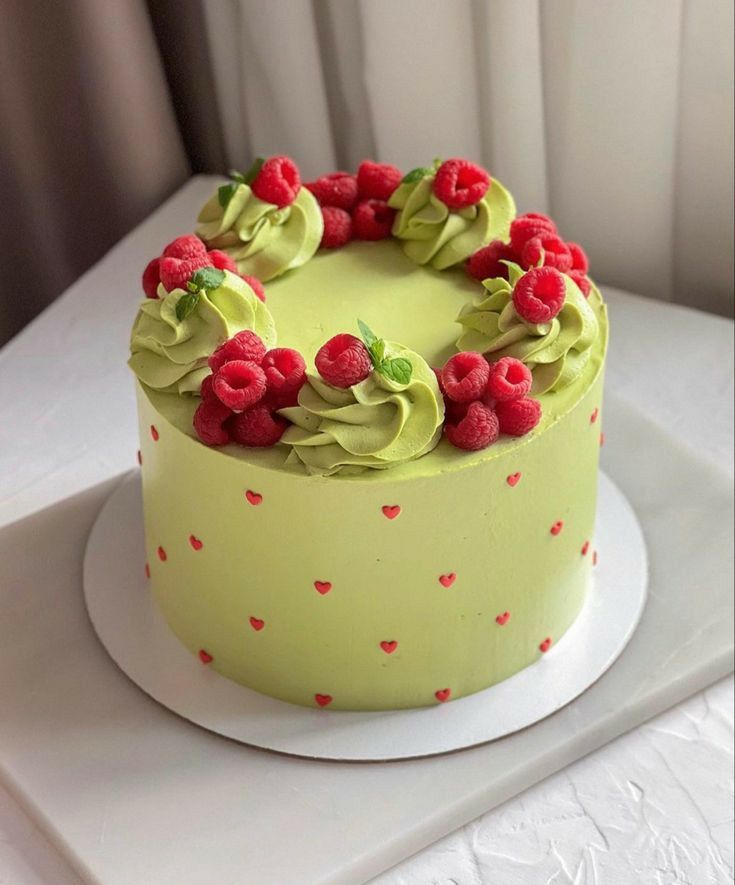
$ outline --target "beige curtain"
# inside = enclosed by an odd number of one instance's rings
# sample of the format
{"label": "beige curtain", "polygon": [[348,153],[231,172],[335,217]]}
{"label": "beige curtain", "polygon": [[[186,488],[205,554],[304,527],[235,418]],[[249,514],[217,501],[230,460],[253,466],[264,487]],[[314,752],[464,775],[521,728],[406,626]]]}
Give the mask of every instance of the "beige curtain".
{"label": "beige curtain", "polygon": [[189,165],[173,108],[148,11],[144,0],[1,0],[0,5],[0,267],[0,343],[14,333],[188,177]]}

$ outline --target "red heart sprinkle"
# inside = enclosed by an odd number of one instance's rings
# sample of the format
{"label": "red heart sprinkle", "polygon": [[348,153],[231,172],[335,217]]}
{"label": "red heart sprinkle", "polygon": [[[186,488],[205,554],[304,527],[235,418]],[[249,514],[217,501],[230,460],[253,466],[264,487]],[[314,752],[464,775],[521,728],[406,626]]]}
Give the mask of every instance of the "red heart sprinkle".
{"label": "red heart sprinkle", "polygon": [[145,566],[145,575],[147,579],[150,579],[151,573],[149,564],[146,561]]}
{"label": "red heart sprinkle", "polygon": [[392,520],[399,516],[402,508],[398,505],[384,505],[382,508],[383,515],[390,520]]}
{"label": "red heart sprinkle", "polygon": [[264,620],[252,616],[249,618],[249,622],[252,628],[256,631],[262,630],[265,625]]}
{"label": "red heart sprinkle", "polygon": [[588,553],[590,548],[590,542],[586,540],[582,547],[581,551],[581,555],[585,557]]}
{"label": "red heart sprinkle", "polygon": [[511,487],[515,487],[520,480],[522,475],[521,472],[517,472],[508,476],[506,480],[508,485]]}
{"label": "red heart sprinkle", "polygon": [[438,701],[443,702],[447,702],[451,694],[451,688],[444,688],[435,692],[435,696]]}
{"label": "red heart sprinkle", "polygon": [[595,408],[590,417],[590,423],[593,424],[596,422],[599,415],[599,409]]}
{"label": "red heart sprinkle", "polygon": [[448,588],[452,586],[456,579],[456,573],[452,572],[453,573],[444,574],[439,577],[439,582],[443,587]]}
{"label": "red heart sprinkle", "polygon": [[387,654],[392,654],[396,650],[398,643],[394,640],[390,641],[384,641],[380,642],[380,646],[383,651]]}
{"label": "red heart sprinkle", "polygon": [[511,615],[509,611],[505,611],[505,612],[496,616],[496,623],[501,626],[505,625],[508,621],[510,619]]}
{"label": "red heart sprinkle", "polygon": [[314,696],[316,703],[321,707],[326,707],[331,703],[333,699],[331,695],[325,694],[321,694],[317,693]]}
{"label": "red heart sprinkle", "polygon": [[152,438],[155,442],[159,440],[159,433],[155,426],[151,424],[150,429],[150,431]]}
{"label": "red heart sprinkle", "polygon": [[542,641],[542,642],[539,646],[539,648],[542,653],[546,653],[552,645],[552,638],[548,637]]}
{"label": "red heart sprinkle", "polygon": [[563,529],[564,523],[560,520],[555,523],[551,527],[550,531],[553,536],[558,536]]}
{"label": "red heart sprinkle", "polygon": [[263,499],[262,495],[258,493],[251,490],[247,490],[245,494],[247,500],[251,505],[256,506],[260,505]]}
{"label": "red heart sprinkle", "polygon": [[160,561],[165,562],[167,559],[167,555],[165,549],[161,546],[160,545],[157,549],[157,554]]}
{"label": "red heart sprinkle", "polygon": [[328,581],[314,581],[314,586],[318,593],[324,595],[330,592],[332,588],[332,583]]}
{"label": "red heart sprinkle", "polygon": [[198,655],[200,659],[203,664],[210,664],[213,660],[213,656],[209,654],[206,650],[200,648]]}
{"label": "red heart sprinkle", "polygon": [[140,449],[138,449],[137,452],[137,461],[140,466],[142,466],[142,454]]}
{"label": "red heart sprinkle", "polygon": [[203,542],[194,535],[189,535],[189,542],[193,549],[197,551],[201,550],[203,546]]}

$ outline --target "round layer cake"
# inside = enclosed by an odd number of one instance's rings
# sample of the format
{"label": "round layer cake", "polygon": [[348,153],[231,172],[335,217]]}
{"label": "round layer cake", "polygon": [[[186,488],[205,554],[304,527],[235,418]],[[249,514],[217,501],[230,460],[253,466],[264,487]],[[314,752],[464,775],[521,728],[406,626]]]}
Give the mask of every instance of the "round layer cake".
{"label": "round layer cake", "polygon": [[[443,219],[465,212],[456,234],[426,248],[427,238],[407,236],[405,191],[435,181],[437,168],[399,183],[387,203],[393,237],[315,250],[326,238],[331,213],[305,187],[296,188],[302,218],[324,216],[310,256],[302,243],[265,255],[250,244],[263,234],[242,220],[258,188],[236,179],[231,185],[230,201],[247,190],[225,235],[214,203],[203,209],[200,232],[210,252],[202,267],[216,266],[218,250],[233,258],[246,281],[227,268],[210,280],[161,257],[154,274],[159,277],[134,326],[131,364],[137,376],[148,573],[154,595],[172,630],[203,664],[252,689],[297,704],[347,710],[374,710],[431,705],[482,690],[534,663],[560,639],[582,609],[591,578],[604,360],[607,342],[606,312],[598,290],[561,271],[565,304],[544,324],[514,314],[514,298],[528,272],[507,253],[506,275],[478,282],[463,265],[492,241],[511,249],[512,202],[490,203],[487,222],[477,231],[479,213],[450,208]],[[207,445],[194,418],[212,395],[202,386],[218,364],[212,354],[241,329],[255,330],[268,348],[292,348],[303,355],[308,371],[293,402],[268,406],[285,431],[274,446],[242,445],[236,434]],[[448,425],[462,423],[470,404],[453,402],[428,368],[445,365],[458,350],[483,355],[490,367],[506,356],[528,366],[541,421],[521,437],[503,431],[503,407],[483,393],[483,409],[502,418],[491,444],[471,452],[455,446]],[[350,386],[331,385],[315,371],[315,355],[334,336],[357,332],[357,319],[380,336],[380,354],[368,377]],[[409,379],[385,369],[385,359],[409,362]],[[257,297],[256,268],[267,279],[265,305]],[[358,193],[352,219],[362,204],[380,198]]]}

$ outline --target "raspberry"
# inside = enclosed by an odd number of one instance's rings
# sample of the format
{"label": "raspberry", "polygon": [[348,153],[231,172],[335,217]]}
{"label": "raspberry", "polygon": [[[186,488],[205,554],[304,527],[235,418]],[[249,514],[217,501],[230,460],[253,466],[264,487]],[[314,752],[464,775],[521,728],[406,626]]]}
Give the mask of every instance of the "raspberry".
{"label": "raspberry", "polygon": [[208,363],[213,372],[217,372],[227,363],[235,360],[252,362],[260,365],[266,353],[266,347],[257,334],[249,330],[245,330],[240,332],[220,345],[209,358]]}
{"label": "raspberry", "polygon": [[229,408],[217,400],[203,400],[199,405],[194,415],[193,426],[200,441],[210,446],[221,446],[230,442],[230,435],[224,423],[233,415]]}
{"label": "raspberry", "polygon": [[352,237],[352,218],[346,210],[335,207],[327,206],[322,208],[322,215],[324,225],[322,239],[320,244],[321,248],[337,248],[345,245]]}
{"label": "raspberry", "polygon": [[253,193],[262,201],[274,204],[280,208],[287,206],[293,203],[301,186],[301,181],[298,168],[291,158],[283,156],[276,156],[266,159],[251,186]]}
{"label": "raspberry", "polygon": [[566,245],[572,257],[572,269],[587,273],[589,269],[589,259],[582,247],[578,244],[573,242],[567,242]]}
{"label": "raspberry", "polygon": [[258,406],[235,416],[230,423],[230,430],[233,441],[243,446],[252,447],[269,447],[275,445],[279,440],[288,426],[288,421],[273,413],[267,406]]}
{"label": "raspberry", "polygon": [[517,257],[511,246],[500,240],[495,240],[476,251],[469,259],[466,265],[467,274],[480,281],[490,278],[508,278],[508,266],[500,262],[504,260],[516,261]]}
{"label": "raspberry", "polygon": [[347,388],[366,379],[372,370],[372,362],[369,352],[361,340],[352,335],[346,334],[339,334],[327,341],[318,351],[315,360],[315,365],[322,378],[330,385],[340,388]]}
{"label": "raspberry", "polygon": [[565,242],[558,235],[544,234],[532,238],[526,242],[521,253],[521,264],[525,268],[537,267],[543,258],[543,266],[553,267],[563,273],[571,269],[572,263],[572,255]]}
{"label": "raspberry", "polygon": [[457,448],[470,451],[475,451],[483,449],[495,442],[499,435],[499,425],[497,416],[491,409],[479,402],[472,402],[469,406],[465,415],[457,424],[445,424],[444,431],[450,443]]}
{"label": "raspberry", "polygon": [[162,257],[160,261],[160,267],[161,281],[168,292],[178,288],[185,289],[188,281],[194,272],[200,268],[208,266],[208,259],[205,251],[202,255],[189,258],[184,260],[174,257]]}
{"label": "raspberry", "polygon": [[531,269],[521,277],[515,286],[512,297],[515,309],[519,316],[528,322],[537,324],[548,322],[558,314],[564,304],[565,296],[565,283],[563,275],[553,267],[544,267]]}
{"label": "raspberry", "polygon": [[487,393],[497,402],[502,402],[522,397],[529,393],[532,385],[532,375],[530,369],[519,360],[512,357],[504,357],[490,365],[490,374],[486,389]]}
{"label": "raspberry", "polygon": [[157,290],[160,280],[160,258],[156,257],[147,264],[142,276],[142,286],[147,298],[154,299],[158,298]]}
{"label": "raspberry", "polygon": [[573,269],[566,274],[575,282],[575,283],[581,291],[586,299],[588,298],[591,291],[591,281],[582,270],[577,270]]}
{"label": "raspberry", "polygon": [[456,353],[447,362],[442,371],[442,379],[446,395],[455,402],[470,402],[479,398],[487,385],[489,374],[489,365],[481,354],[470,351]]}
{"label": "raspberry", "polygon": [[333,207],[348,211],[352,209],[358,200],[358,182],[356,176],[346,172],[337,172],[325,175],[304,185],[315,197],[321,207]]}
{"label": "raspberry", "polygon": [[460,209],[477,204],[485,195],[490,185],[490,176],[484,169],[466,160],[454,158],[443,162],[436,173],[433,184],[433,192],[449,209]]}
{"label": "raspberry", "polygon": [[387,201],[401,182],[402,174],[398,168],[389,164],[382,164],[367,160],[360,164],[357,174],[357,183],[360,200],[372,199]]}
{"label": "raspberry", "polygon": [[529,212],[517,217],[510,225],[510,242],[516,253],[520,253],[527,240],[540,235],[553,235],[557,233],[556,225],[548,216],[538,213]]}
{"label": "raspberry", "polygon": [[390,236],[393,223],[396,212],[383,201],[371,198],[358,203],[352,213],[353,233],[354,237],[361,240],[380,240]]}
{"label": "raspberry", "polygon": [[522,436],[529,432],[539,423],[541,416],[541,406],[537,400],[529,397],[520,397],[522,398],[497,403],[496,412],[501,432],[513,436]]}
{"label": "raspberry", "polygon": [[243,360],[234,360],[225,364],[214,374],[213,390],[219,400],[234,411],[242,412],[254,405],[263,397],[266,391],[266,378],[264,372],[256,363]]}
{"label": "raspberry", "polygon": [[221,270],[225,270],[237,274],[238,270],[237,265],[233,258],[223,251],[215,249],[216,250],[210,250],[207,254],[209,263],[214,267]]}
{"label": "raspberry", "polygon": [[240,274],[241,278],[250,286],[257,298],[263,302],[266,302],[266,296],[263,284],[257,277],[245,274]]}
{"label": "raspberry", "polygon": [[187,235],[178,237],[164,248],[163,252],[161,257],[173,257],[185,260],[199,256],[203,258],[206,254],[206,248],[203,242],[194,234]]}
{"label": "raspberry", "polygon": [[300,353],[290,348],[276,348],[267,352],[261,364],[266,377],[268,393],[274,397],[276,401],[283,399],[292,399],[289,394],[297,393],[306,381],[306,364]]}
{"label": "raspberry", "polygon": [[200,396],[203,401],[213,402],[219,402],[213,390],[213,375],[210,374],[203,379],[200,388]]}
{"label": "raspberry", "polygon": [[442,378],[442,371],[440,368],[432,367],[432,370],[435,375],[441,394],[444,396],[446,392],[444,388],[444,384]]}

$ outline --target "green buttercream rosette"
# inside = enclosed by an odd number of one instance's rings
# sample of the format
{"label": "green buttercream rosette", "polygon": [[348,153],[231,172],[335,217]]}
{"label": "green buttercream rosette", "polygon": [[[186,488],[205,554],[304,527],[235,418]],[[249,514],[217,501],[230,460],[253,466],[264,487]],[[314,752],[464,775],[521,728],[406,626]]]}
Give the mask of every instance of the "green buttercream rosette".
{"label": "green buttercream rosette", "polygon": [[195,305],[186,316],[180,305],[181,299],[191,299],[192,293],[179,288],[168,292],[159,285],[159,299],[146,299],[141,305],[132,330],[130,367],[141,382],[159,391],[198,394],[203,380],[210,372],[206,360],[219,345],[240,331],[253,330],[269,348],[275,345],[276,335],[274,323],[270,313],[246,282],[231,272],[226,272],[218,288],[199,290]]}
{"label": "green buttercream rosette", "polygon": [[346,389],[337,389],[311,373],[300,392],[298,406],[280,411],[292,424],[280,441],[291,447],[288,463],[302,463],[310,474],[356,473],[366,469],[384,469],[418,458],[434,449],[440,440],[444,415],[443,400],[433,371],[419,355],[397,344],[387,343],[386,352],[390,357],[408,360],[413,368],[408,383],[400,383],[375,370],[363,381]]}
{"label": "green buttercream rosette", "polygon": [[257,198],[248,184],[235,182],[220,188],[205,205],[198,216],[197,234],[205,241],[209,249],[222,249],[236,261],[240,273],[255,276],[264,282],[304,264],[314,255],[320,244],[323,231],[323,221],[320,208],[312,193],[302,186],[293,204],[281,208]]}
{"label": "green buttercream rosette", "polygon": [[475,205],[458,210],[451,210],[433,193],[434,168],[410,172],[389,199],[389,205],[398,210],[392,229],[393,235],[402,241],[405,253],[418,264],[430,264],[439,271],[464,261],[478,249],[495,239],[507,239],[516,210],[512,195],[494,178],[483,199]]}
{"label": "green buttercream rosette", "polygon": [[564,276],[566,291],[564,304],[560,312],[551,322],[540,324],[529,323],[519,316],[514,307],[512,297],[513,287],[525,273],[518,265],[508,262],[510,280],[501,278],[484,280],[482,285],[491,293],[475,304],[467,304],[457,319],[464,328],[456,344],[459,349],[481,352],[494,361],[506,355],[519,359],[531,368],[533,376],[532,394],[538,395],[560,390],[574,383],[582,374],[591,356],[593,345],[600,333],[596,312],[571,278]]}

